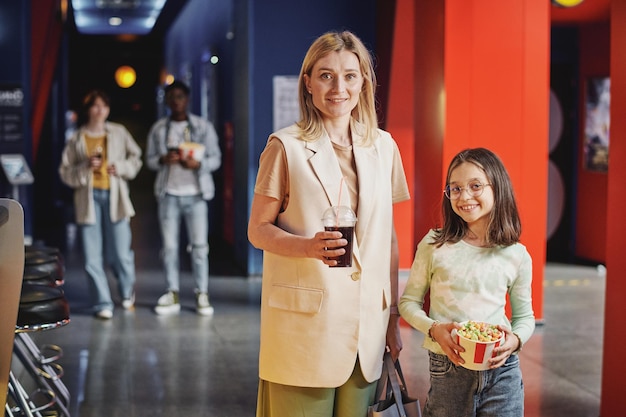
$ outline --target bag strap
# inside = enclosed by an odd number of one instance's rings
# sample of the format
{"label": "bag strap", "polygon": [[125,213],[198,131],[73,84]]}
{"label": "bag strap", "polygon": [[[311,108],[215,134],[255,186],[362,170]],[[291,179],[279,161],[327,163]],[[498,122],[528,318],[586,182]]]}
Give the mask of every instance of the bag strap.
{"label": "bag strap", "polygon": [[391,384],[389,381],[391,373],[393,375],[393,366],[389,369],[388,362],[384,359],[389,353],[385,352],[381,361],[382,363],[382,369],[380,378],[377,384],[375,397],[377,401],[385,400],[391,399],[393,395]]}
{"label": "bag strap", "polygon": [[395,399],[395,405],[397,406],[400,417],[406,417],[406,413],[403,405],[403,401],[400,388],[398,376],[393,360],[389,352],[385,352],[384,357],[384,361],[386,365],[387,369],[388,380],[390,384],[393,395]]}
{"label": "bag strap", "polygon": [[375,397],[377,402],[378,401],[382,399],[382,397],[383,389],[390,384],[387,383],[388,379],[388,372],[387,365],[383,357],[383,360],[381,376],[377,384]]}
{"label": "bag strap", "polygon": [[403,373],[401,368],[399,358],[395,363],[395,368],[399,378],[400,386],[401,391],[407,392],[407,387]]}

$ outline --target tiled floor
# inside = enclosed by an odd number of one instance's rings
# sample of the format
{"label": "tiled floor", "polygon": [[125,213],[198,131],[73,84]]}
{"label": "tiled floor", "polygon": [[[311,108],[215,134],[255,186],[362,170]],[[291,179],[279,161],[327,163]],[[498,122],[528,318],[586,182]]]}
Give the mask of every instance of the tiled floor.
{"label": "tiled floor", "polygon": [[[158,258],[159,237],[149,175],[134,182],[134,199],[138,214],[132,222],[137,271],[137,301],[135,312],[126,312],[118,306],[111,321],[95,320],[90,313],[80,251],[72,240],[73,228],[68,228],[68,247],[65,251],[67,268],[64,288],[71,307],[71,322],[65,327],[32,334],[37,345],[58,344],[65,354],[58,362],[64,369],[62,380],[71,393],[70,408],[71,417],[189,417],[194,416],[237,417],[254,416],[257,391],[260,279],[241,276],[220,252],[220,244],[211,244],[211,275],[209,288],[215,311],[213,318],[195,315],[191,278],[186,268],[181,279],[181,300],[184,308],[178,316],[161,317],[154,314],[152,309],[165,284]],[[594,268],[551,264],[545,268],[544,321],[520,354],[525,383],[526,417],[595,417],[599,416],[601,353],[605,280]],[[428,388],[427,353],[421,346],[423,335],[405,325],[401,328],[404,345],[401,361],[410,392],[424,403]]]}
{"label": "tiled floor", "polygon": [[[183,311],[175,317],[158,317],[151,309],[166,286],[158,258],[159,237],[152,187],[155,174],[144,168],[130,186],[137,214],[132,223],[137,272],[137,303],[135,312],[127,312],[117,307],[112,321],[95,320],[90,313],[80,251],[74,241],[75,228],[62,226],[59,235],[67,237],[65,291],[71,307],[71,322],[65,327],[32,334],[37,345],[56,344],[63,349],[64,355],[58,362],[64,369],[62,380],[71,393],[69,409],[72,417],[187,417],[195,416],[236,417],[253,416],[256,402],[258,365],[260,279],[241,276],[217,242],[211,242],[211,275],[209,287],[215,311],[214,317],[200,317],[192,309],[194,302],[191,279],[187,271],[181,278]],[[544,320],[520,354],[525,383],[526,417],[599,417],[605,279],[592,267],[549,264],[545,267]],[[410,392],[424,403],[428,389],[427,354],[421,346],[423,335],[405,325],[401,328],[404,345],[401,361]]]}
{"label": "tiled floor", "polygon": [[[72,308],[71,324],[61,328],[33,334],[36,344],[51,343],[62,346],[65,355],[58,362],[65,371],[62,380],[71,392],[70,412],[73,417],[198,416],[238,417],[254,415],[256,399],[260,279],[235,276],[211,276],[210,291],[216,314],[212,317],[202,317],[194,314],[191,279],[187,272],[182,279],[182,295],[183,310],[179,316],[159,317],[152,312],[153,304],[163,288],[163,278],[157,265],[138,270],[137,307],[133,313],[117,308],[111,321],[96,320],[89,314],[85,297],[86,289],[78,255],[68,254],[65,289]],[[547,265],[545,282],[545,323],[539,327],[521,354],[526,393],[526,417],[599,416],[602,321],[604,293],[604,279],[594,268],[559,265]],[[426,352],[421,348],[422,334],[404,325],[402,331],[404,346],[401,361],[410,391],[424,403],[428,387]]]}

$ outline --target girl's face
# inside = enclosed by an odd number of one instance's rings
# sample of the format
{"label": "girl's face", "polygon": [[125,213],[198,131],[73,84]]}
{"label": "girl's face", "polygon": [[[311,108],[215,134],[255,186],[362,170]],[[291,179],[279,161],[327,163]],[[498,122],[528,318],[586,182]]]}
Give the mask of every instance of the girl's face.
{"label": "girl's face", "polygon": [[[486,184],[490,184],[485,172],[474,163],[464,162],[450,172],[449,187],[454,188],[458,187],[461,190],[460,195],[457,199],[450,199],[452,210],[465,221],[470,226],[477,226],[486,228],[489,222],[489,216],[494,206],[494,199],[493,188]],[[470,184],[475,187],[479,184],[483,184],[482,193],[478,196],[473,196],[468,189]]]}
{"label": "girl's face", "polygon": [[110,109],[108,105],[98,96],[94,101],[92,106],[89,109],[88,115],[90,122],[94,122],[98,123],[106,121],[109,115]]}
{"label": "girl's face", "polygon": [[351,52],[343,50],[338,52],[331,52],[316,62],[310,75],[304,74],[305,85],[312,96],[313,104],[326,118],[333,119],[349,117],[358,102],[364,81],[357,56]]}

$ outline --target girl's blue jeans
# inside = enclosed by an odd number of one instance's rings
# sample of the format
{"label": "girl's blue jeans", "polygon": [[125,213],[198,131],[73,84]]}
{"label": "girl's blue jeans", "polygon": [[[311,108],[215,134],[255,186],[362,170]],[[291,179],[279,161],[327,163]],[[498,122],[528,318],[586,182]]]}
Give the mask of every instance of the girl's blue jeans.
{"label": "girl's blue jeans", "polygon": [[423,413],[424,417],[524,417],[524,390],[518,355],[511,355],[502,367],[483,371],[474,371],[453,364],[446,356],[429,352],[430,358],[430,379],[431,385]]}

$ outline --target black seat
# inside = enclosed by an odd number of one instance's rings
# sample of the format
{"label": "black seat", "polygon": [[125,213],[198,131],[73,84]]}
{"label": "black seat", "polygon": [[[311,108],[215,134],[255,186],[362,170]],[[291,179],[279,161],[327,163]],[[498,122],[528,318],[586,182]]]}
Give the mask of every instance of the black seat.
{"label": "black seat", "polygon": [[52,277],[57,283],[57,285],[63,285],[64,279],[64,265],[61,259],[55,255],[40,251],[26,251],[24,259],[24,275],[38,271],[46,272],[50,273]]}
{"label": "black seat", "polygon": [[34,244],[30,245],[25,245],[25,253],[37,252],[42,253],[56,257],[63,266],[64,264],[64,258],[62,253],[59,248],[56,247],[46,246],[42,244]]}
{"label": "black seat", "polygon": [[69,304],[62,289],[57,287],[43,285],[31,284],[27,282],[23,282],[18,312],[18,316],[16,326],[16,332],[47,330],[65,325],[70,322],[70,317]]}
{"label": "black seat", "polygon": [[51,286],[60,286],[59,282],[54,278],[54,274],[47,271],[39,270],[33,269],[35,270],[24,270],[23,283],[30,284],[42,285]]}

